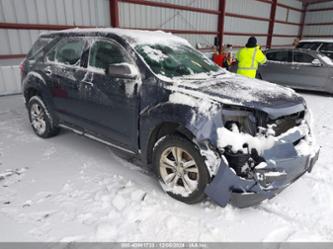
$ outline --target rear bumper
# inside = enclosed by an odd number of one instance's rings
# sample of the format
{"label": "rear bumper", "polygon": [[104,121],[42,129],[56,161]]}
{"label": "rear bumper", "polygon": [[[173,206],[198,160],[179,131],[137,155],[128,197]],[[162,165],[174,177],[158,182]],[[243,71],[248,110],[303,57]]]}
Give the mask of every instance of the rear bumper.
{"label": "rear bumper", "polygon": [[[304,174],[311,171],[319,156],[319,148],[314,144],[305,138],[303,132],[299,132],[299,130],[295,130],[295,132],[291,132],[286,136],[283,137],[283,142],[279,142],[267,151],[264,151],[263,156],[266,162],[263,167],[256,166],[253,171],[253,176],[248,178],[243,178],[237,175],[233,169],[229,167],[227,161],[222,159],[217,173],[210,184],[206,187],[205,192],[210,198],[221,206],[226,206],[229,202],[233,205],[241,208],[255,205],[266,199],[271,199]],[[296,145],[294,145],[296,141],[300,142]]]}

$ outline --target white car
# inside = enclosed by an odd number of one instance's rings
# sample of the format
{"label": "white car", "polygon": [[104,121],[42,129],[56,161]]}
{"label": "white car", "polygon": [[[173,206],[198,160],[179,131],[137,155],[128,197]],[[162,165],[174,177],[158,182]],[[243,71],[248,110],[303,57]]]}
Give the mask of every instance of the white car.
{"label": "white car", "polygon": [[333,59],[333,39],[312,39],[310,40],[302,40],[300,41],[298,46],[296,47],[299,48],[308,49],[317,51],[323,54],[324,54],[332,59]]}

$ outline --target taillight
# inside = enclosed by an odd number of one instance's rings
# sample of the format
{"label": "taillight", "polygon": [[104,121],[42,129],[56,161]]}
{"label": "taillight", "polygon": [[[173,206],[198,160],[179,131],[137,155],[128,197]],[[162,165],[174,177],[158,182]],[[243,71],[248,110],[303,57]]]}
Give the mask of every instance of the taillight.
{"label": "taillight", "polygon": [[24,71],[24,61],[22,61],[19,65],[20,72],[23,73]]}

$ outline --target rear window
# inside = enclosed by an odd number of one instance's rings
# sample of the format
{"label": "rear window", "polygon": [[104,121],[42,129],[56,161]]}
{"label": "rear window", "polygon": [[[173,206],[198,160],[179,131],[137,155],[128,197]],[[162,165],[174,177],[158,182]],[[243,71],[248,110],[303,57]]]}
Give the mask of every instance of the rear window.
{"label": "rear window", "polygon": [[48,44],[52,41],[52,38],[39,38],[33,45],[29,52],[27,56],[28,59],[34,59],[39,52]]}
{"label": "rear window", "polygon": [[314,50],[317,50],[322,43],[320,42],[302,42],[296,47],[299,48]]}

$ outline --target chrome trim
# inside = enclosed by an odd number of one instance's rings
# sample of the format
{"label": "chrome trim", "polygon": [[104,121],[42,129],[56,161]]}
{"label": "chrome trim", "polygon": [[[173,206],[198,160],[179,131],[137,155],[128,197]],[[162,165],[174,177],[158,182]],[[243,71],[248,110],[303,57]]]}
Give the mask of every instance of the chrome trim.
{"label": "chrome trim", "polygon": [[59,127],[69,130],[70,130],[77,134],[82,135],[93,140],[103,143],[107,145],[118,149],[132,154],[137,154],[133,151],[129,150],[117,145],[113,144],[109,142],[96,137],[90,134],[88,134],[84,132],[80,131],[68,126],[63,124],[59,124]]}
{"label": "chrome trim", "polygon": [[65,129],[70,130],[75,133],[79,135],[84,135],[84,133],[80,131],[68,126],[63,124],[59,124],[58,126]]}

